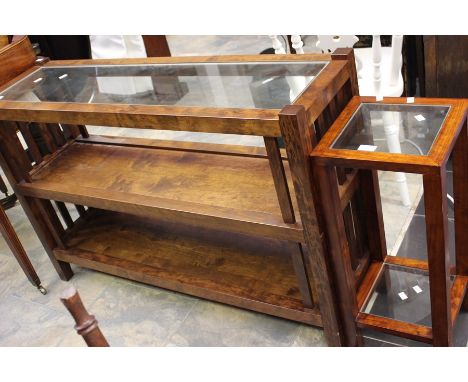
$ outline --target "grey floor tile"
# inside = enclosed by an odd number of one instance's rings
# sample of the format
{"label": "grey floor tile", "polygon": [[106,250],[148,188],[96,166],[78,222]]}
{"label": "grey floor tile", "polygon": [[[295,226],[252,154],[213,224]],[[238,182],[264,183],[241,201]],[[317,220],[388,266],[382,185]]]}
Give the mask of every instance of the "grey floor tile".
{"label": "grey floor tile", "polygon": [[13,296],[5,296],[0,299],[0,346],[57,346],[66,332],[73,326],[71,318],[67,315],[41,305],[31,302],[24,301]]}
{"label": "grey floor tile", "polygon": [[97,317],[102,331],[112,346],[163,346],[166,340],[177,328],[185,318],[196,302],[195,298],[153,287],[138,285],[123,280],[109,284],[94,303],[88,307],[89,311]]}
{"label": "grey floor tile", "polygon": [[322,347],[327,346],[323,330],[322,329],[304,325],[302,325],[299,329],[298,335],[292,344],[292,346],[299,347],[315,347],[319,346]]}
{"label": "grey floor tile", "polygon": [[207,301],[199,301],[179,328],[167,342],[167,346],[290,346],[297,337],[299,325],[290,321],[280,319]]}

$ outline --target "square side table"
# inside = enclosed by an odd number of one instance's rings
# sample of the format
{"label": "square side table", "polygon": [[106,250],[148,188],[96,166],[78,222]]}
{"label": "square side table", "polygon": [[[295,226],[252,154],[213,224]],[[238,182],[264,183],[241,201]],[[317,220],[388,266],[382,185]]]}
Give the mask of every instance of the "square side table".
{"label": "square side table", "polygon": [[[461,308],[466,308],[468,304],[463,302],[468,280],[468,236],[464,231],[468,223],[468,140],[466,111],[468,103],[464,100],[442,99],[417,99],[409,104],[407,98],[388,98],[376,103],[374,97],[354,97],[312,153],[314,171],[319,180],[325,221],[329,232],[330,260],[336,271],[337,294],[344,327],[368,328],[394,335],[439,346],[451,346],[453,326]],[[404,177],[404,173],[421,174],[423,178],[427,252],[427,261],[396,256],[387,256],[381,204],[376,170],[391,171]],[[360,174],[374,184],[375,194],[373,200],[363,207],[365,219],[371,219],[374,223],[373,234],[368,235],[366,247],[371,257],[361,280],[354,278],[350,259],[351,245],[348,234],[344,229],[343,195],[350,195],[346,200],[350,202],[355,191],[352,182],[339,182],[339,172],[351,173],[357,170],[368,170]],[[448,208],[446,169],[451,156],[453,165],[455,248],[454,264],[451,264],[449,251]],[[347,345],[360,345],[360,339],[351,329]],[[398,176],[401,198],[404,203],[404,190]]]}

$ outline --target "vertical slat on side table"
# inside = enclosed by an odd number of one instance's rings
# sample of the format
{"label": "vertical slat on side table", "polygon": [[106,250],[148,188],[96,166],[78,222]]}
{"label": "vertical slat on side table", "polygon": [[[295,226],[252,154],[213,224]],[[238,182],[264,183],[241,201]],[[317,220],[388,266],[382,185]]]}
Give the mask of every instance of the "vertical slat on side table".
{"label": "vertical slat on side table", "polygon": [[359,264],[359,253],[357,245],[357,240],[354,225],[352,210],[351,204],[350,202],[343,212],[343,216],[344,226],[349,245],[350,253],[350,258],[352,269],[355,270]]}
{"label": "vertical slat on side table", "polygon": [[275,187],[275,188],[283,219],[285,223],[295,223],[295,217],[286,176],[282,161],[277,138],[273,137],[264,137],[264,141]]}
{"label": "vertical slat on side table", "polygon": [[450,298],[451,294],[450,287],[450,269],[448,247],[447,203],[446,180],[446,172],[444,167],[437,173],[423,174],[424,195],[428,261],[429,269],[430,293],[433,337],[433,346],[450,346],[452,342],[451,305]]}
{"label": "vertical slat on side table", "polygon": [[46,124],[53,138],[56,145],[60,147],[64,145],[66,142],[65,138],[61,130],[59,125],[57,124],[47,123],[49,124]]}
{"label": "vertical slat on side table", "polygon": [[330,263],[330,273],[337,296],[336,297],[343,329],[344,343],[345,346],[356,346],[360,345],[361,339],[357,329],[355,318],[358,314],[357,297],[357,293],[354,273],[351,266],[349,246],[347,242],[345,228],[340,203],[337,181],[337,176],[333,167],[318,165],[314,167],[314,173],[318,182],[320,187],[321,205],[323,210],[324,222],[326,226],[328,249],[328,254]]}
{"label": "vertical slat on side table", "polygon": [[29,124],[24,122],[18,122],[18,126],[20,131],[28,146],[28,149],[32,159],[38,164],[42,162],[43,158],[35,141],[31,134],[30,130],[29,129]]}
{"label": "vertical slat on side table", "polygon": [[39,199],[33,199],[37,206],[39,210],[43,215],[45,219],[44,219],[58,246],[63,249],[66,247],[63,241],[64,233],[65,233],[62,225],[58,217],[49,200]]}
{"label": "vertical slat on side table", "polygon": [[37,127],[39,132],[49,153],[53,153],[57,150],[57,146],[54,141],[52,136],[46,124],[44,123],[34,123]]}
{"label": "vertical slat on side table", "polygon": [[69,228],[73,227],[74,223],[66,206],[64,202],[56,201],[55,202],[55,203],[58,209],[68,228]]}
{"label": "vertical slat on side table", "polygon": [[304,306],[308,308],[313,308],[314,304],[312,294],[311,283],[307,275],[304,254],[300,243],[293,243],[289,243],[289,244],[292,255],[292,259],[293,265],[298,281],[299,289],[304,302]]}
{"label": "vertical slat on side table", "polygon": [[309,154],[316,143],[316,137],[311,134],[311,129],[308,129],[304,106],[288,105],[280,112],[279,117],[281,132],[285,142],[291,172],[302,221],[307,249],[307,253],[310,258],[309,264],[319,297],[319,303],[325,335],[329,346],[341,346],[343,343],[334,294],[332,290],[331,271],[326,260],[326,256],[319,227],[317,212],[315,207],[319,202],[317,195],[317,190],[313,189],[315,182],[312,176]]}
{"label": "vertical slat on side table", "polygon": [[[468,130],[468,122],[465,120],[462,128],[454,148],[453,155],[453,177],[454,199],[455,235],[456,269],[457,275],[468,276],[468,254],[467,256],[468,242],[467,228],[468,226]],[[465,296],[462,307],[464,310],[468,310],[468,292]]]}
{"label": "vertical slat on side table", "polygon": [[88,138],[89,136],[89,134],[86,126],[84,125],[78,125],[78,128],[83,138]]}
{"label": "vertical slat on side table", "polygon": [[365,219],[365,225],[367,232],[367,236],[370,254],[372,259],[378,261],[384,261],[387,254],[387,252],[382,207],[379,185],[378,176],[377,172],[373,170],[359,170],[360,183],[359,184],[360,203],[362,211],[361,218]]}
{"label": "vertical slat on side table", "polygon": [[80,131],[77,125],[65,124],[61,124],[63,130],[67,138],[68,139],[72,139],[76,138],[80,135]]}

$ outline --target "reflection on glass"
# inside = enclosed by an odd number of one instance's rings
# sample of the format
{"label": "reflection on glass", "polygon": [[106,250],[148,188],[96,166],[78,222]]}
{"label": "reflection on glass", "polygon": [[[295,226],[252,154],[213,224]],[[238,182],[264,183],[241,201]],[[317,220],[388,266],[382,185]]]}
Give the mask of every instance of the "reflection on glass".
{"label": "reflection on glass", "polygon": [[[423,193],[411,218],[407,223],[401,243],[392,253],[400,257],[402,257],[427,261],[427,246],[426,223],[426,215],[424,195]],[[451,273],[454,274],[455,270],[455,234],[453,192],[453,174],[450,160],[446,170],[447,212],[447,241],[449,253],[449,261]],[[389,188],[387,185],[380,186],[383,199]],[[391,218],[393,218],[398,207],[393,207],[391,213]],[[422,184],[422,178],[418,183]],[[411,189],[411,179],[409,183]],[[393,228],[389,226],[389,231]],[[408,175],[414,177],[415,175]],[[388,231],[386,230],[386,236]]]}
{"label": "reflection on glass", "polygon": [[369,300],[362,310],[365,313],[389,318],[405,322],[428,326],[432,326],[431,319],[431,307],[430,302],[429,279],[427,272],[420,270],[386,264],[384,269]]}
{"label": "reflection on glass", "polygon": [[176,64],[126,65],[73,66],[61,67],[42,67],[0,94],[4,100],[39,102],[115,103],[237,108],[280,108],[294,101],[297,97],[315,78],[326,65],[326,62],[294,62],[204,63]]}
{"label": "reflection on glass", "polygon": [[401,153],[413,155],[427,155],[448,113],[450,106],[441,106],[406,104],[394,104],[364,103],[359,107],[334,143],[332,148],[341,149],[384,152],[393,153]]}

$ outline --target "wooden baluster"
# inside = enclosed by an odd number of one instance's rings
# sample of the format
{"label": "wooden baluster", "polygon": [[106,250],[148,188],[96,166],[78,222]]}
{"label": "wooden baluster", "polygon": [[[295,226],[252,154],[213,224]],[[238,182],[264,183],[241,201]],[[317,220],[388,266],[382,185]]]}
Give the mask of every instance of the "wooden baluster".
{"label": "wooden baluster", "polygon": [[383,96],[381,88],[381,46],[380,35],[373,35],[372,49],[372,53],[374,70],[374,90],[377,98],[381,97]]}
{"label": "wooden baluster", "polygon": [[272,45],[275,50],[275,54],[285,54],[286,52],[284,47],[280,40],[279,40],[277,35],[269,35],[269,36],[272,41]]}
{"label": "wooden baluster", "polygon": [[295,50],[297,55],[298,54],[304,54],[303,45],[304,45],[300,35],[292,35],[291,38],[292,46]]}
{"label": "wooden baluster", "polygon": [[295,218],[288,185],[282,161],[277,138],[271,137],[264,137],[264,141],[276,191],[282,215],[284,222],[292,224],[295,223]]}
{"label": "wooden baluster", "polygon": [[52,136],[46,124],[44,123],[34,123],[32,124],[36,125],[40,134],[49,153],[51,154],[57,150],[57,146],[54,141]]}
{"label": "wooden baluster", "polygon": [[59,211],[67,226],[67,228],[69,228],[73,227],[74,223],[66,206],[65,203],[59,201],[55,201],[55,203]]}
{"label": "wooden baluster", "polygon": [[65,138],[62,131],[61,130],[59,124],[46,124],[53,138],[56,145],[60,147],[64,145],[66,142]]}
{"label": "wooden baluster", "polygon": [[35,199],[40,212],[42,213],[45,218],[45,222],[53,236],[58,246],[63,249],[67,247],[66,246],[63,240],[64,234],[64,229],[50,201],[43,199]]}
{"label": "wooden baluster", "polygon": [[78,125],[78,128],[83,138],[89,138],[89,133],[86,126],[84,125]]}
{"label": "wooden baluster", "polygon": [[72,316],[76,323],[75,328],[78,334],[82,336],[84,340],[89,347],[109,347],[109,345],[98,326],[98,322],[94,315],[90,315],[85,308],[77,290],[73,287],[70,287],[62,293],[60,299]]}
{"label": "wooden baluster", "polygon": [[28,152],[30,155],[32,160],[37,164],[41,163],[43,159],[43,158],[38,147],[36,142],[31,134],[28,123],[20,122],[18,122],[18,127],[28,147]]}
{"label": "wooden baluster", "polygon": [[80,131],[78,126],[77,125],[65,124],[61,124],[63,130],[67,139],[73,139],[77,138],[80,134]]}

